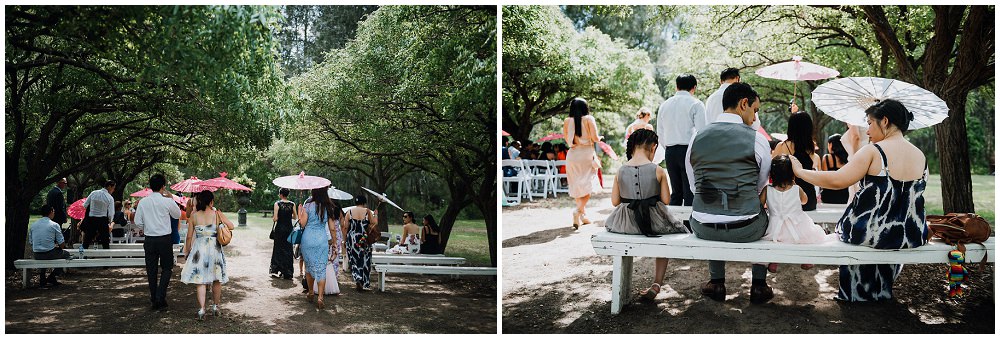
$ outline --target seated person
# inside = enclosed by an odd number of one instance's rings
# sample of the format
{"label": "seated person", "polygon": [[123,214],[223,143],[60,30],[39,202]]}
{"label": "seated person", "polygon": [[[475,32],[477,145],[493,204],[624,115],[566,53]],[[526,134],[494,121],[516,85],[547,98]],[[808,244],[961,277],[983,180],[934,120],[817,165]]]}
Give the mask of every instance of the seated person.
{"label": "seated person", "polygon": [[414,254],[419,253],[420,247],[420,227],[414,223],[414,213],[408,211],[403,213],[403,222],[404,220],[402,239],[400,243],[386,251],[387,254]]}
{"label": "seated person", "polygon": [[[51,206],[46,204],[42,206],[41,211],[44,217],[31,225],[28,232],[28,240],[33,252],[33,258],[37,260],[46,260],[67,259],[71,259],[71,254],[63,249],[64,241],[63,235],[58,224],[51,220],[55,214],[55,209]],[[55,279],[64,272],[62,268],[55,268],[49,276],[45,275],[46,268],[41,268],[39,271],[40,287],[44,287],[47,285],[57,286],[62,284]]]}

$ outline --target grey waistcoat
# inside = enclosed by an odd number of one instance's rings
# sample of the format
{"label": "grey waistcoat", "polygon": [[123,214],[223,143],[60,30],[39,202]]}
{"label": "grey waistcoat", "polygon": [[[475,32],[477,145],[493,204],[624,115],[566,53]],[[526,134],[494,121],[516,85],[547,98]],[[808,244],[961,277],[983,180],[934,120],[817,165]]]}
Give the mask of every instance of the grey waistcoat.
{"label": "grey waistcoat", "polygon": [[693,211],[710,214],[734,216],[754,215],[760,213],[760,202],[757,190],[757,184],[760,168],[756,161],[754,151],[756,131],[744,124],[728,123],[712,123],[697,134],[691,146],[691,154],[690,159],[693,170],[695,190],[694,194]]}

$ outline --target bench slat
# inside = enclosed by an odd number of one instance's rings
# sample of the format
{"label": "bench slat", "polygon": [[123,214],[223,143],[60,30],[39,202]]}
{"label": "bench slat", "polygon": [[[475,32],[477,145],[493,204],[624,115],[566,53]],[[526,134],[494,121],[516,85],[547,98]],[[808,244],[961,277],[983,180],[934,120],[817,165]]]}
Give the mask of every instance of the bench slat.
{"label": "bench slat", "polygon": [[139,266],[145,266],[145,258],[99,258],[97,259],[65,259],[47,260],[21,259],[14,262],[16,268],[21,269],[54,268],[69,268],[92,267],[116,267]]}
{"label": "bench slat", "polygon": [[[692,234],[673,234],[654,238],[637,235],[628,235],[605,232],[592,236],[592,244],[597,254],[618,256],[659,257],[682,259],[780,263],[802,263],[832,265],[883,264],[894,263],[906,264],[925,263],[948,263],[947,252],[954,247],[934,241],[918,248],[899,250],[885,250],[844,243],[834,238],[821,244],[793,244],[764,241],[759,241],[748,243],[733,243],[703,240]],[[975,243],[967,246],[966,260],[971,263],[981,261],[984,254],[983,247]],[[994,237],[983,243],[988,252],[994,252]],[[995,256],[988,256],[988,262],[995,262]]]}
{"label": "bench slat", "polygon": [[443,266],[426,266],[404,265],[382,264],[376,264],[373,269],[380,274],[379,283],[380,291],[384,292],[386,285],[385,277],[388,272],[399,273],[430,274],[457,275],[496,275],[496,267],[465,267]]}
{"label": "bench slat", "polygon": [[[810,216],[815,223],[824,224],[836,224],[843,215],[847,206],[846,204],[820,204],[815,211],[807,211],[806,214]],[[670,213],[679,220],[688,220],[692,211],[692,206],[667,206]]]}

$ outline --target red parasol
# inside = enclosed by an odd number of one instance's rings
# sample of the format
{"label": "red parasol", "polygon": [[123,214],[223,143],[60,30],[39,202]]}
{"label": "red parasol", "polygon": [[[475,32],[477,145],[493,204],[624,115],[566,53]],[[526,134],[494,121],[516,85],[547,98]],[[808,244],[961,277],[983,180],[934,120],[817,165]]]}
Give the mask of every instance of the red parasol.
{"label": "red parasol", "polygon": [[612,159],[617,160],[619,159],[618,155],[614,152],[610,145],[602,141],[598,143],[598,145],[605,153],[609,155]]}
{"label": "red parasol", "polygon": [[509,136],[511,135],[507,132],[502,130],[501,133],[502,131],[502,136]]}
{"label": "red parasol", "polygon": [[182,206],[186,206],[187,203],[190,198],[188,197],[180,196],[176,195],[172,195],[172,198],[174,201]]}
{"label": "red parasol", "polygon": [[73,203],[68,207],[66,212],[69,217],[78,220],[83,220],[85,212],[84,204],[87,198],[83,198]]}
{"label": "red parasol", "polygon": [[215,187],[205,186],[200,185],[203,181],[193,176],[188,179],[186,179],[170,187],[174,191],[191,193],[196,192],[200,192],[204,190],[215,191],[219,188]]}
{"label": "red parasol", "polygon": [[220,172],[220,177],[215,178],[202,181],[198,183],[198,186],[205,187],[212,187],[229,189],[234,190],[252,191],[251,189],[227,178],[226,177],[228,173],[226,172]]}
{"label": "red parasol", "polygon": [[543,142],[547,141],[561,139],[565,136],[561,133],[552,133],[550,134],[539,139],[538,138],[538,142]]}
{"label": "red parasol", "polygon": [[143,188],[145,189],[130,194],[131,197],[145,197],[152,193],[153,191],[149,188]]}
{"label": "red parasol", "polygon": [[331,181],[322,177],[314,176],[306,176],[303,170],[297,175],[289,176],[285,176],[273,179],[272,183],[279,187],[298,190],[308,190],[326,187],[331,185]]}

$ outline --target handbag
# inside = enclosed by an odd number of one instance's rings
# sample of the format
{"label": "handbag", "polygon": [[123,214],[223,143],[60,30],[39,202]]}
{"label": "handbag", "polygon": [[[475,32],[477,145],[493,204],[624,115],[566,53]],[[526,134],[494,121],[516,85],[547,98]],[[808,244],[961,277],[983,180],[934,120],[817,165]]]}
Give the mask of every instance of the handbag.
{"label": "handbag", "polygon": [[[222,246],[227,246],[231,242],[232,238],[232,231],[223,223],[221,227],[217,226],[217,236],[216,236],[218,244]],[[219,212],[216,210],[216,225],[220,225],[221,223],[219,216]]]}
{"label": "handbag", "polygon": [[369,225],[369,228],[366,233],[366,237],[365,241],[368,246],[374,245],[381,237],[381,232],[378,230],[377,225]]}
{"label": "handbag", "polygon": [[269,239],[274,240],[275,240],[275,232],[276,222],[273,222],[272,229],[269,234]]}
{"label": "handbag", "polygon": [[296,224],[292,231],[289,235],[287,239],[288,242],[293,245],[297,245],[301,244],[302,233],[302,229]]}
{"label": "handbag", "polygon": [[[957,249],[964,254],[967,250],[965,244],[974,243],[982,245],[983,242],[989,239],[991,231],[989,223],[979,215],[971,213],[949,213],[945,215],[927,215],[926,219],[929,230],[928,235],[928,241],[931,237],[939,239],[949,245],[956,246]],[[986,263],[987,259],[985,254],[982,263]]]}

